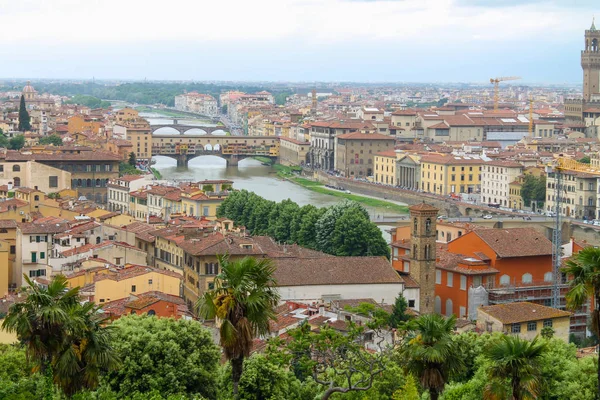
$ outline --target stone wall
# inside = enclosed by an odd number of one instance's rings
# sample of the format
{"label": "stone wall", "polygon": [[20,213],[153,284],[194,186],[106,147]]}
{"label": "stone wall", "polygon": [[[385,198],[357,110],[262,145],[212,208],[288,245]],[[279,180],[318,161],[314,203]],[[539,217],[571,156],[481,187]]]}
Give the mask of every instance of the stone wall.
{"label": "stone wall", "polygon": [[454,217],[462,216],[460,210],[452,200],[446,200],[431,196],[425,193],[421,193],[380,185],[338,177],[319,172],[316,176],[317,180],[322,183],[344,188],[354,193],[377,197],[402,202],[411,205],[423,202],[430,204],[435,207],[440,209],[439,214]]}

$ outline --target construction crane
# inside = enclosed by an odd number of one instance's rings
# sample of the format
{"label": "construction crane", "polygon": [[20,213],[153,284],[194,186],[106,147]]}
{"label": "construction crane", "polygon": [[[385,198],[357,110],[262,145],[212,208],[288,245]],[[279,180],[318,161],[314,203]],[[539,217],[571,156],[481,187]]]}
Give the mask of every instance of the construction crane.
{"label": "construction crane", "polygon": [[494,84],[494,112],[498,112],[499,94],[499,83],[505,81],[519,80],[522,77],[512,76],[510,77],[502,77],[492,78],[490,79],[490,83]]}
{"label": "construction crane", "polygon": [[533,131],[533,99],[534,98],[530,97],[529,102],[529,119],[528,136],[530,137],[534,136],[532,135]]}
{"label": "construction crane", "polygon": [[562,283],[561,275],[562,259],[562,225],[561,206],[563,202],[563,192],[566,193],[566,185],[563,189],[562,180],[564,172],[582,172],[588,174],[595,175],[600,177],[600,168],[595,168],[589,164],[582,163],[572,159],[563,157],[559,157],[551,164],[546,167],[546,173],[554,173],[555,177],[555,207],[554,211],[555,225],[552,240],[552,258],[553,272],[552,305],[553,308],[560,308],[560,286]]}

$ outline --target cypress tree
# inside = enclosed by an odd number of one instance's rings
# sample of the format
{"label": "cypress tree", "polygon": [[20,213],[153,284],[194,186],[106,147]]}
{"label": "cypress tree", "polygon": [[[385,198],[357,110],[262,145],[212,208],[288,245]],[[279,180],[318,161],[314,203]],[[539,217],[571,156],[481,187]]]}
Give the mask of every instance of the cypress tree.
{"label": "cypress tree", "polygon": [[30,116],[26,108],[25,100],[23,95],[22,95],[20,100],[19,115],[19,119],[18,130],[22,132],[31,131]]}

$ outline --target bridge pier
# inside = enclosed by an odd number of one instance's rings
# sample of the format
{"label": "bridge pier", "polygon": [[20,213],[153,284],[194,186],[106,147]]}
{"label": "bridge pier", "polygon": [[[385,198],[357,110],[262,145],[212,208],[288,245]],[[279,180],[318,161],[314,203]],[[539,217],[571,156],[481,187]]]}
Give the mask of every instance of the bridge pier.
{"label": "bridge pier", "polygon": [[185,154],[180,154],[179,156],[178,154],[176,158],[177,162],[177,167],[187,167],[188,161],[187,155]]}
{"label": "bridge pier", "polygon": [[227,166],[238,166],[239,162],[239,159],[237,155],[231,155],[230,157],[226,158]]}

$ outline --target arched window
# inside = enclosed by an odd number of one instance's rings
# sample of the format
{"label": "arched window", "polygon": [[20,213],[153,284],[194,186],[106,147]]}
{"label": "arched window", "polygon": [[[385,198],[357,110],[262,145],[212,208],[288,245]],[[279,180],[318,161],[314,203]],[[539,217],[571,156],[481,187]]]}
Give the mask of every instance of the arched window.
{"label": "arched window", "polygon": [[417,254],[417,246],[415,243],[413,246],[413,257],[414,259],[418,259]]}
{"label": "arched window", "polygon": [[414,218],[414,234],[417,234],[418,224],[418,219],[416,218]]}
{"label": "arched window", "polygon": [[544,281],[547,282],[552,282],[553,280],[553,273],[551,272],[546,272],[544,275]]}
{"label": "arched window", "polygon": [[21,181],[19,177],[15,177],[14,180],[14,187],[20,187],[21,185]]}
{"label": "arched window", "polygon": [[526,273],[522,275],[522,282],[525,283],[531,283],[532,281],[532,275],[530,273]]}
{"label": "arched window", "polygon": [[87,185],[87,187],[92,187],[92,181],[91,179],[87,179],[86,183]]}
{"label": "arched window", "polygon": [[426,234],[429,234],[431,231],[431,218],[427,218],[425,222],[425,226]]}
{"label": "arched window", "polygon": [[510,276],[506,274],[500,277],[500,285],[509,285],[510,283]]}
{"label": "arched window", "polygon": [[82,187],[82,179],[77,179],[77,187]]}
{"label": "arched window", "polygon": [[430,245],[428,244],[429,245],[425,245],[425,252],[424,256],[426,260],[429,260],[430,258]]}
{"label": "arched window", "polygon": [[39,195],[35,195],[34,197],[34,201],[39,201]]}
{"label": "arched window", "polygon": [[152,316],[156,315],[156,312],[152,309],[148,311],[147,314],[147,315]]}
{"label": "arched window", "polygon": [[96,238],[96,244],[100,244],[101,242],[101,237],[99,236],[97,237]]}
{"label": "arched window", "polygon": [[96,187],[100,187],[101,185],[101,181],[100,179],[96,179],[96,183],[95,181]]}
{"label": "arched window", "polygon": [[440,314],[441,314],[441,300],[440,296],[435,296],[434,311],[435,313]]}
{"label": "arched window", "polygon": [[449,317],[450,316],[453,314],[453,303],[451,299],[447,299],[446,302],[446,311],[445,315]]}
{"label": "arched window", "polygon": [[20,172],[20,166],[18,165],[14,165],[12,169],[14,173],[15,172]]}
{"label": "arched window", "polygon": [[135,310],[131,310],[131,313],[129,313],[135,315],[136,313],[136,311]]}

